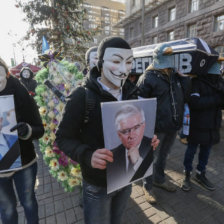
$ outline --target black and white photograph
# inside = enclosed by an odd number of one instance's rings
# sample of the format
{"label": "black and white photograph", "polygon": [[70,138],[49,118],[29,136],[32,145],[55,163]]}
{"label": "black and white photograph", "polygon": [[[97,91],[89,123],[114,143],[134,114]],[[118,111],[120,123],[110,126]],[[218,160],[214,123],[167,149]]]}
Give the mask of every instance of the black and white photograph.
{"label": "black and white photograph", "polygon": [[143,178],[151,175],[152,173],[153,150],[150,143],[154,133],[156,110],[156,98],[151,99],[144,99],[105,103],[101,104],[102,110],[103,128],[104,134],[105,148],[110,149],[113,153],[113,162],[107,164],[107,193],[110,193]]}

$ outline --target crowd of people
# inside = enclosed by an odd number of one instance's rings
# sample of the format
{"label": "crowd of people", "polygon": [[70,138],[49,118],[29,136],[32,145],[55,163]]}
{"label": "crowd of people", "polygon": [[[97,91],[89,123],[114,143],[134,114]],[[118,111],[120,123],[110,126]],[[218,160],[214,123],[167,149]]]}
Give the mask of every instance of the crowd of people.
{"label": "crowd of people", "polygon": [[[220,71],[221,65],[219,61],[213,64],[207,74],[190,76],[182,74],[173,67],[174,55],[164,55],[164,51],[171,46],[167,43],[159,45],[154,51],[152,63],[140,77],[135,78],[129,75],[132,69],[133,55],[130,45],[123,39],[119,37],[109,37],[102,40],[98,47],[93,47],[86,52],[86,77],[81,85],[75,88],[68,98],[56,134],[56,142],[60,150],[72,159],[80,164],[83,178],[83,205],[85,224],[119,224],[131,193],[131,184],[111,193],[107,194],[107,180],[106,175],[107,167],[116,164],[118,148],[126,149],[128,157],[132,157],[130,164],[139,162],[131,156],[133,152],[141,155],[141,142],[137,142],[134,148],[127,142],[133,139],[134,131],[138,130],[140,138],[149,149],[154,151],[154,164],[153,175],[143,179],[143,189],[146,200],[150,203],[155,204],[157,200],[152,187],[158,187],[172,193],[176,190],[176,186],[167,180],[165,173],[167,157],[171,150],[177,135],[183,124],[184,106],[187,102],[190,112],[190,124],[186,151],[183,159],[184,179],[181,188],[185,191],[191,190],[191,174],[193,169],[192,164],[196,150],[199,146],[198,162],[195,179],[200,184],[208,190],[215,190],[215,186],[206,178],[206,168],[209,159],[209,155],[213,145],[219,142],[219,134],[221,123],[221,111],[224,107],[224,82]],[[32,97],[36,84],[33,80],[33,73],[27,67],[20,72],[21,82],[10,74],[5,62],[0,59],[0,96],[13,95],[15,100],[15,111],[18,124],[9,130],[13,131],[17,130],[21,152],[22,168],[17,171],[0,173],[0,211],[3,224],[18,223],[18,215],[16,209],[16,190],[22,206],[23,206],[28,224],[38,223],[38,207],[34,189],[37,171],[37,160],[32,141],[43,136],[44,130],[36,103]],[[143,113],[134,107],[124,108],[123,113],[128,110],[128,116],[124,122],[117,121],[117,132],[122,144],[113,150],[105,148],[101,112],[101,102],[107,102],[129,100],[143,98],[157,98],[157,107],[155,129],[155,134],[151,140],[144,136],[145,121]],[[94,107],[88,122],[84,123],[86,88],[94,100]]]}

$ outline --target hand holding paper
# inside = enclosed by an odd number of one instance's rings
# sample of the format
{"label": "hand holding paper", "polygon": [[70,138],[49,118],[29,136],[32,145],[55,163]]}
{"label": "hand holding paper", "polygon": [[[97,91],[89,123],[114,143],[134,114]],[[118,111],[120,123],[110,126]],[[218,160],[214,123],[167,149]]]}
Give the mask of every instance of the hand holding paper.
{"label": "hand holding paper", "polygon": [[103,148],[101,149],[97,149],[93,154],[91,160],[91,165],[93,168],[102,169],[106,169],[107,162],[113,162],[113,154],[110,150]]}

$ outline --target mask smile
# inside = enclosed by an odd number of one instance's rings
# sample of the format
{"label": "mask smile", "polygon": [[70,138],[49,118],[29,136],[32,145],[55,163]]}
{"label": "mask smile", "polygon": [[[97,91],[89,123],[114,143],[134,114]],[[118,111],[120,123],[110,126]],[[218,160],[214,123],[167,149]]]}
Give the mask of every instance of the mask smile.
{"label": "mask smile", "polygon": [[111,71],[110,71],[112,75],[113,75],[117,78],[121,80],[126,79],[128,75],[129,74],[123,73],[122,73],[119,75],[117,75]]}

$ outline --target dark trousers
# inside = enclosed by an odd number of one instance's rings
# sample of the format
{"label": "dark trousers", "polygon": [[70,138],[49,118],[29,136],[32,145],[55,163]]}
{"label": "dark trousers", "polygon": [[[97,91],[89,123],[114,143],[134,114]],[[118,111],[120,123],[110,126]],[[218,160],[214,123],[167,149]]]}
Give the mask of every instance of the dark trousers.
{"label": "dark trousers", "polygon": [[27,224],[38,224],[38,206],[34,190],[37,171],[37,163],[34,164],[22,170],[18,171],[12,176],[8,177],[0,178],[0,211],[2,222],[4,224],[18,224],[18,214],[16,209],[17,201],[14,187],[12,186],[14,181],[15,186],[20,202],[24,209],[25,215],[27,220]]}
{"label": "dark trousers", "polygon": [[153,175],[148,177],[143,180],[143,183],[145,187],[148,191],[150,191],[152,187],[152,184],[153,180],[158,183],[164,183],[165,181],[165,170],[167,157],[171,150],[172,145],[173,145],[176,138],[177,132],[178,131],[169,131],[171,132],[163,133],[156,133],[157,136],[160,141],[160,143],[157,149],[155,150],[154,155],[154,164]]}
{"label": "dark trousers", "polygon": [[198,159],[197,170],[201,172],[205,172],[207,163],[208,163],[208,159],[210,154],[211,148],[211,144],[206,145],[200,144],[196,144],[188,143],[188,145],[185,153],[184,162],[185,170],[191,172],[193,168],[192,165],[195,153],[196,153],[198,145],[199,145],[200,150],[198,155]]}

